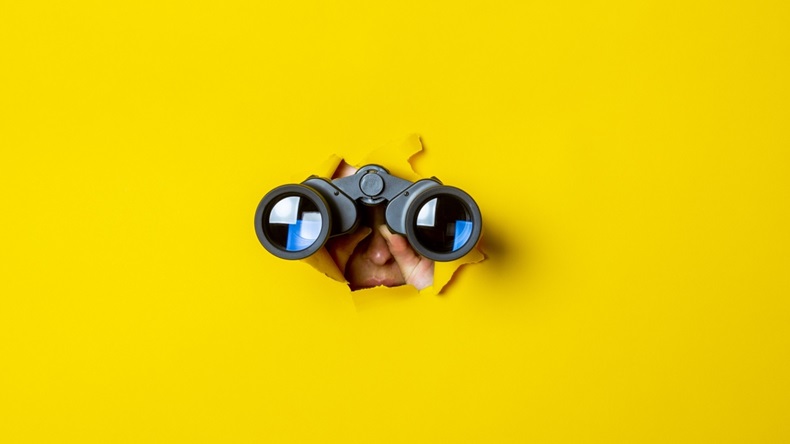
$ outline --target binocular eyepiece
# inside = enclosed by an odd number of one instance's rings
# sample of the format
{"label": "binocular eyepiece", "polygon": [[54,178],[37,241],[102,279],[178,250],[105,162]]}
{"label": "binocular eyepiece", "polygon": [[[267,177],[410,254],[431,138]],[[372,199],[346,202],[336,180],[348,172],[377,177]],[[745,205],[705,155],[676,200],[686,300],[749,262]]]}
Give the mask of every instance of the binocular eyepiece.
{"label": "binocular eyepiece", "polygon": [[362,167],[353,175],[333,180],[312,176],[300,184],[292,184],[280,186],[267,193],[257,207],[255,218],[255,231],[262,245],[272,254],[283,259],[302,259],[314,254],[332,237],[349,233],[356,229],[360,220],[360,205],[374,206],[385,205],[385,221],[391,232],[404,235],[417,253],[435,261],[450,261],[465,256],[476,244],[481,234],[482,222],[480,210],[471,196],[457,188],[444,185],[436,178],[423,179],[413,183],[392,175],[383,167],[371,164]]}

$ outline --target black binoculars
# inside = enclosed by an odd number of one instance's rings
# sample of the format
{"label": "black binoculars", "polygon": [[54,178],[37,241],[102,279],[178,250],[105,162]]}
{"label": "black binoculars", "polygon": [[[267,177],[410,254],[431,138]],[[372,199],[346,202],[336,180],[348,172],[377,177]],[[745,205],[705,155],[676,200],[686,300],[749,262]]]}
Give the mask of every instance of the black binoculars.
{"label": "black binoculars", "polygon": [[372,164],[361,167],[354,175],[333,180],[312,176],[300,184],[292,184],[280,186],[267,193],[258,205],[255,216],[255,231],[262,245],[272,254],[283,259],[302,259],[314,254],[332,237],[350,233],[356,229],[360,220],[360,205],[374,206],[385,205],[385,219],[390,231],[404,236],[418,254],[436,261],[451,261],[464,256],[477,244],[482,228],[481,213],[475,201],[465,192],[457,188],[444,185],[437,178],[423,179],[413,183],[390,174],[384,167]]}

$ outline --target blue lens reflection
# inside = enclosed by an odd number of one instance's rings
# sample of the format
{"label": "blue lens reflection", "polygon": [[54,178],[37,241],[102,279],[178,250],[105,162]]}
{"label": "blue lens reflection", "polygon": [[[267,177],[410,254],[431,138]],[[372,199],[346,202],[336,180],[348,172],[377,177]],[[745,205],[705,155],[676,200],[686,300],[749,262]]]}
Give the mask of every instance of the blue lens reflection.
{"label": "blue lens reflection", "polygon": [[442,194],[425,202],[419,209],[414,220],[414,232],[415,240],[424,248],[434,253],[443,254],[452,253],[463,249],[470,241],[474,231],[474,223],[465,203],[458,197],[446,194]]}
{"label": "blue lens reflection", "polygon": [[452,251],[456,251],[463,247],[467,243],[470,238],[472,234],[473,224],[474,223],[470,221],[458,220],[455,223],[455,235],[453,241],[453,246]]}
{"label": "blue lens reflection", "polygon": [[320,213],[309,213],[303,213],[304,218],[296,221],[296,223],[289,225],[286,247],[286,251],[300,251],[309,247],[319,236],[321,229],[321,224]]}
{"label": "blue lens reflection", "polygon": [[298,196],[288,196],[280,200],[272,207],[268,219],[267,233],[269,238],[279,247],[291,252],[304,250],[312,245],[320,235],[322,226],[322,220],[321,215],[316,206],[308,199]]}

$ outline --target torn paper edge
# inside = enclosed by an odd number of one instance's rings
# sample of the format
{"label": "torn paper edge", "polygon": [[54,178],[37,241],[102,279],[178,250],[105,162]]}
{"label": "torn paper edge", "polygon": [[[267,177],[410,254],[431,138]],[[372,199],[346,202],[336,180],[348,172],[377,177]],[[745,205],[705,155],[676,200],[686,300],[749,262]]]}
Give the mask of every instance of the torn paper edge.
{"label": "torn paper edge", "polygon": [[[330,156],[320,164],[294,181],[298,183],[311,175],[317,175],[321,177],[331,177],[343,161],[357,168],[367,164],[380,164],[389,170],[391,174],[413,182],[423,178],[416,170],[413,163],[416,155],[424,151],[421,138],[418,134],[413,134],[404,140],[385,145],[366,154],[361,160],[355,161],[343,156],[336,154]],[[483,234],[473,250],[463,257],[451,262],[434,262],[434,278],[433,285],[421,290],[413,289],[421,294],[430,294],[437,295],[443,293],[455,280],[461,268],[482,262],[487,258],[481,247]],[[348,282],[326,249],[322,248],[310,257],[300,260],[335,281],[344,284],[348,289]],[[364,289],[356,291],[374,290],[387,287],[380,286],[369,289]]]}

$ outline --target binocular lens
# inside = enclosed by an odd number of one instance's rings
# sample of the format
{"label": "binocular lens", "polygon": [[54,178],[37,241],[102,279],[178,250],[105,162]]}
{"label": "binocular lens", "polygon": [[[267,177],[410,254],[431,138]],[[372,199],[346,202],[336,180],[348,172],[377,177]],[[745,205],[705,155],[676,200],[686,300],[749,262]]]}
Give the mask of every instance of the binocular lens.
{"label": "binocular lens", "polygon": [[372,164],[360,168],[356,174],[331,181],[313,175],[301,184],[282,185],[268,192],[259,203],[255,216],[255,233],[266,250],[280,258],[292,260],[304,259],[319,251],[330,237],[348,234],[360,223],[362,205],[382,209],[387,226],[395,233],[405,236],[415,252],[429,259],[439,261],[453,261],[473,250],[481,234],[482,220],[479,208],[471,196],[458,188],[444,185],[435,178],[420,180],[414,183],[392,176],[382,167]]}
{"label": "binocular lens", "polygon": [[296,252],[304,250],[311,246],[320,237],[324,223],[321,212],[311,200],[299,195],[287,195],[272,203],[263,216],[264,220],[263,227],[266,236],[275,247],[288,252]]}
{"label": "binocular lens", "polygon": [[441,194],[421,204],[417,212],[417,216],[414,222],[414,236],[421,245],[432,252],[443,254],[451,253],[457,251],[466,245],[473,233],[474,224],[472,216],[467,206],[462,200],[455,196],[447,194]]}

